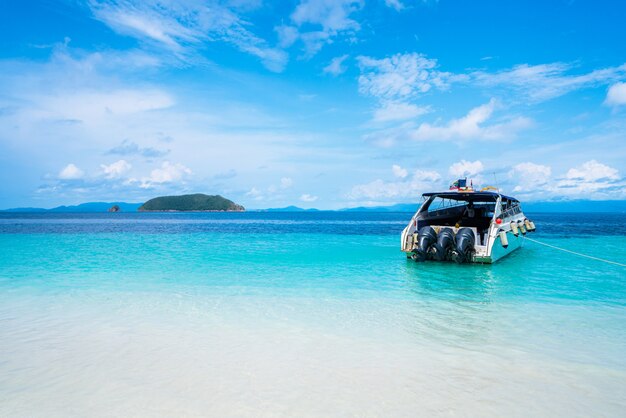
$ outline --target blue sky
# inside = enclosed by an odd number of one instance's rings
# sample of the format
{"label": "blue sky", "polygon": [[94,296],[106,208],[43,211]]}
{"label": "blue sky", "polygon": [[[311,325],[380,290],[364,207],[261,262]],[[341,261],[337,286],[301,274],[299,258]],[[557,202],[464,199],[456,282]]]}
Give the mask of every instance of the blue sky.
{"label": "blue sky", "polygon": [[480,185],[494,184],[523,200],[626,199],[626,7],[622,2],[558,1],[549,2],[362,0],[310,0],[275,2],[256,0],[208,1],[67,1],[3,2],[0,19],[0,207],[51,206],[92,201],[141,201],[158,195],[197,192],[222,194],[250,208],[278,207],[293,204],[304,207],[333,208],[417,201],[420,193],[444,188],[458,176],[468,176]]}

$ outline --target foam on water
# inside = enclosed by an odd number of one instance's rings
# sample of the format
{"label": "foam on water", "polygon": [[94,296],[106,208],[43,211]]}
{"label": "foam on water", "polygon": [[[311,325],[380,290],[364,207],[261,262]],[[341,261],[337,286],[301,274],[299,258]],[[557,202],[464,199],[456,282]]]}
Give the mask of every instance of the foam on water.
{"label": "foam on water", "polygon": [[[399,253],[398,233],[408,215],[342,214],[343,218],[296,214],[253,218],[260,233],[241,232],[249,220],[212,214],[180,217],[138,217],[139,228],[131,216],[120,225],[119,218],[73,216],[33,218],[6,218],[0,225],[0,377],[0,416],[118,416],[193,415],[234,416],[396,416],[435,415],[476,416],[620,416],[626,407],[626,288],[623,269],[530,245],[490,267],[414,263]],[[552,218],[546,218],[556,226],[536,236],[547,242],[611,259],[625,259],[625,235],[575,235]],[[73,232],[57,230],[71,223]]]}

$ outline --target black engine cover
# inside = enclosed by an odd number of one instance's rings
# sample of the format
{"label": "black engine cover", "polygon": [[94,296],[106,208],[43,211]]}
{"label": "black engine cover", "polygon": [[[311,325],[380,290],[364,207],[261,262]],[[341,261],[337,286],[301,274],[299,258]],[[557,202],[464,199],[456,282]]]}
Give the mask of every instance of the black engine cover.
{"label": "black engine cover", "polygon": [[429,226],[425,226],[420,229],[418,233],[418,237],[417,248],[412,252],[414,253],[412,258],[416,261],[425,261],[428,256],[428,252],[431,246],[436,243],[437,239],[437,234],[433,228]]}
{"label": "black engine cover", "polygon": [[434,259],[438,261],[445,261],[446,257],[450,250],[454,248],[455,244],[455,236],[453,230],[450,228],[444,228],[439,232],[437,242],[433,246],[434,250]]}
{"label": "black engine cover", "polygon": [[456,235],[456,250],[455,261],[458,263],[462,263],[471,261],[471,257],[475,250],[475,235],[472,229],[468,228],[461,228]]}

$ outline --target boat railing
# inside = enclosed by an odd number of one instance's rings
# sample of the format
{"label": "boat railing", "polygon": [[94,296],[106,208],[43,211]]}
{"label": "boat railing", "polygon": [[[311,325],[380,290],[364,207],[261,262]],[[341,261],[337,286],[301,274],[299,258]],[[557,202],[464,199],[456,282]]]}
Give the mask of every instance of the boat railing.
{"label": "boat railing", "polygon": [[502,210],[501,216],[504,218],[518,214],[522,212],[521,206],[519,205],[514,205],[516,206],[512,206],[503,211]]}

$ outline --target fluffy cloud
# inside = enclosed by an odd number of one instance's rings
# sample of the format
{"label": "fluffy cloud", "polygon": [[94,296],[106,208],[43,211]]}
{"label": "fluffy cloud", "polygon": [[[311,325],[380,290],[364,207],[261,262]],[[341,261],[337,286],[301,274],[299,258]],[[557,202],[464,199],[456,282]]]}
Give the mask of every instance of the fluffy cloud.
{"label": "fluffy cloud", "polygon": [[515,165],[509,173],[509,179],[515,184],[513,191],[528,199],[534,200],[557,199],[609,199],[624,198],[625,194],[626,181],[620,175],[617,169],[601,163],[595,160],[590,160],[578,166],[568,169],[565,174],[552,178],[552,169],[548,166],[528,162]]}
{"label": "fluffy cloud", "polygon": [[389,7],[393,8],[398,11],[402,10],[406,7],[405,6],[400,0],[385,0],[385,4]]}
{"label": "fluffy cloud", "polygon": [[568,197],[585,198],[616,198],[617,196],[624,197],[624,192],[625,182],[620,176],[618,170],[594,160],[590,160],[577,167],[569,169],[563,178],[559,179],[551,190],[554,194]]}
{"label": "fluffy cloud", "polygon": [[289,189],[293,187],[294,182],[292,178],[288,177],[282,177],[278,185],[275,184],[271,184],[265,188],[253,187],[244,195],[258,201],[280,201],[285,198],[285,192]]}
{"label": "fluffy cloud", "polygon": [[431,107],[425,106],[418,106],[410,103],[394,102],[385,102],[379,108],[374,111],[373,122],[384,122],[399,121],[416,118],[429,112]]}
{"label": "fluffy cloud", "polygon": [[[359,91],[363,94],[385,99],[403,100],[428,92],[434,88],[445,89],[454,83],[463,83],[485,88],[498,88],[515,92],[516,96],[535,102],[548,100],[582,88],[591,88],[614,83],[626,77],[626,63],[620,66],[597,69],[583,74],[572,74],[574,66],[564,63],[553,63],[534,65],[522,64],[495,72],[481,71],[474,71],[464,74],[456,74],[438,70],[437,60],[429,58],[424,55],[416,53],[405,53],[381,59],[361,56],[357,58],[361,68],[362,74],[359,79]],[[614,92],[618,102],[626,93],[621,92],[622,87],[617,83]]]}
{"label": "fluffy cloud", "polygon": [[111,179],[119,178],[126,173],[132,168],[131,164],[124,160],[119,160],[119,161],[112,163],[108,165],[103,164],[100,166],[106,178]]}
{"label": "fluffy cloud", "polygon": [[264,197],[262,192],[258,189],[256,187],[252,187],[245,195],[254,199],[255,200],[263,200]]}
{"label": "fluffy cloud", "polygon": [[381,99],[390,100],[404,100],[427,92],[433,88],[446,89],[451,81],[459,78],[449,73],[436,70],[437,60],[426,58],[423,54],[413,53],[406,54],[397,54],[387,58],[379,59],[363,56],[357,58],[362,73],[358,80],[360,93]]}
{"label": "fluffy cloud", "polygon": [[268,46],[267,42],[255,35],[247,29],[248,24],[233,9],[218,1],[191,0],[183,2],[171,0],[149,0],[145,1],[131,0],[121,2],[113,0],[89,1],[94,17],[121,34],[132,36],[158,48],[170,51],[178,58],[187,61],[191,59],[205,42],[220,41],[233,45],[240,50],[259,58],[266,67],[273,71],[282,71],[287,61],[287,56],[284,51]]}
{"label": "fluffy cloud", "polygon": [[[403,199],[407,198],[416,199],[424,192],[437,189],[442,187],[441,176],[436,171],[416,170],[411,177],[405,176],[401,180],[388,182],[378,179],[369,183],[354,186],[348,196],[351,200],[364,200],[375,201],[395,199]],[[392,170],[397,177],[398,169],[392,168]]]}
{"label": "fluffy cloud", "polygon": [[393,165],[392,167],[392,171],[395,177],[402,178],[406,178],[408,175],[408,170],[398,165]]}
{"label": "fluffy cloud", "polygon": [[309,194],[303,194],[300,196],[300,200],[304,202],[310,203],[314,202],[318,200],[318,196],[314,196]]}
{"label": "fluffy cloud", "polygon": [[591,182],[604,179],[609,180],[615,180],[619,179],[619,174],[616,169],[600,163],[595,160],[591,160],[584,163],[579,167],[568,170],[565,176],[567,180],[579,180],[585,182]]}
{"label": "fluffy cloud", "polygon": [[515,165],[509,172],[509,178],[517,180],[518,184],[513,189],[514,192],[531,192],[544,187],[549,183],[552,171],[551,167],[530,162],[525,162]]}
{"label": "fluffy cloud", "polygon": [[432,125],[428,123],[422,123],[412,134],[413,139],[418,140],[444,140],[467,139],[483,139],[487,140],[511,138],[519,131],[532,126],[532,121],[524,117],[517,117],[509,119],[503,122],[486,125],[485,124],[491,117],[496,107],[496,101],[492,99],[486,104],[482,105],[470,110],[466,116],[458,119],[453,119],[445,125]]}
{"label": "fluffy cloud", "polygon": [[616,83],[609,88],[605,102],[605,104],[612,106],[626,105],[626,83]]}
{"label": "fluffy cloud", "polygon": [[349,17],[351,13],[358,10],[362,7],[364,2],[361,0],[302,0],[298,5],[290,17],[296,24],[300,25],[307,23],[320,25],[324,31],[332,33],[349,30],[356,30],[360,29],[360,25],[354,20]]}
{"label": "fluffy cloud", "polygon": [[462,161],[452,164],[449,168],[449,174],[456,178],[471,177],[479,175],[484,169],[482,162],[478,160],[472,162],[464,160],[460,160]]}
{"label": "fluffy cloud", "polygon": [[[569,169],[563,175],[552,178],[552,167],[530,162],[519,163],[511,167],[502,185],[503,189],[512,190],[517,196],[527,201],[562,199],[618,199],[626,197],[626,179],[621,176],[618,170],[595,160],[590,160],[576,167]],[[382,204],[386,202],[415,201],[424,192],[444,189],[446,185],[442,178],[436,171],[416,170],[411,177],[401,166],[395,165],[391,168],[396,180],[388,181],[378,179],[368,183],[354,186],[348,194],[347,198],[357,201]],[[449,166],[448,174],[453,178],[467,177],[473,180],[474,186],[486,184],[482,178],[486,166],[479,160],[473,161],[462,160]]]}
{"label": "fluffy cloud", "polygon": [[538,102],[558,97],[575,90],[583,88],[595,87],[608,84],[626,76],[626,63],[620,66],[594,70],[590,72],[581,74],[570,74],[569,72],[573,69],[572,65],[563,63],[551,63],[547,64],[533,65],[523,64],[493,73],[478,71],[469,74],[471,81],[476,84],[487,87],[502,87],[506,89],[513,90],[520,96],[529,100]]}
{"label": "fluffy cloud", "polygon": [[346,71],[346,69],[343,65],[344,61],[350,56],[347,55],[344,55],[333,58],[331,61],[323,70],[324,73],[330,74],[336,76]]}
{"label": "fluffy cloud", "polygon": [[[191,170],[185,166],[179,163],[173,164],[168,161],[162,163],[160,168],[153,169],[150,174],[150,176],[142,178],[139,183],[141,188],[149,188],[166,183],[178,182],[182,180],[187,176],[192,174]],[[130,179],[129,183],[134,183],[138,181],[135,179]]]}
{"label": "fluffy cloud", "polygon": [[82,170],[72,163],[70,163],[61,170],[58,175],[58,178],[62,180],[74,180],[83,178],[84,174],[83,170]]}
{"label": "fluffy cloud", "polygon": [[278,36],[279,42],[279,46],[283,48],[287,48],[293,45],[298,39],[300,35],[297,28],[293,26],[285,25],[281,25],[274,28]]}
{"label": "fluffy cloud", "polygon": [[[334,37],[343,34],[352,35],[360,29],[360,24],[349,16],[363,7],[364,0],[301,0],[291,15],[291,20],[294,26],[288,25],[283,25],[276,28],[280,39],[280,44],[286,47],[292,45],[298,38],[304,43],[306,56],[310,57],[316,54],[326,43],[330,43]],[[311,25],[318,28],[308,31],[302,31],[298,29],[305,25]]]}

